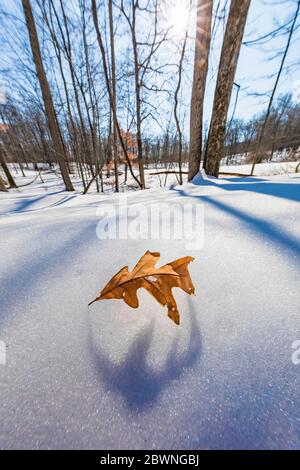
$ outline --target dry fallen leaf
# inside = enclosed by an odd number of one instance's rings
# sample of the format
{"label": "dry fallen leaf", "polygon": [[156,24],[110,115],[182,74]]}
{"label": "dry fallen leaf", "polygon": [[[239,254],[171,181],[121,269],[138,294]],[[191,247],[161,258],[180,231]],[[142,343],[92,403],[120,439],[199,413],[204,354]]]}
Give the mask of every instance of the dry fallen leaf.
{"label": "dry fallen leaf", "polygon": [[147,251],[139,260],[131,272],[128,271],[128,266],[124,267],[116,274],[112,278],[100,293],[98,297],[88,304],[90,305],[97,301],[105,299],[123,299],[130,307],[136,308],[140,305],[137,296],[137,289],[144,288],[163,306],[167,305],[168,309],[168,315],[178,326],[180,323],[180,317],[175,299],[172,293],[172,287],[179,287],[189,294],[194,294],[195,290],[188,270],[188,264],[195,259],[188,256],[178,259],[159,268],[155,266],[160,257],[160,253]]}

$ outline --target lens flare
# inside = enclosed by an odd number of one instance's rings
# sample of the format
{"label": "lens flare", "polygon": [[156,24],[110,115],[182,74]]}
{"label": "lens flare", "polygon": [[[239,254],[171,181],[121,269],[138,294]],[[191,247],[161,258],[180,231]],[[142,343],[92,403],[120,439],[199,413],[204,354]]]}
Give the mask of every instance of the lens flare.
{"label": "lens flare", "polygon": [[171,3],[168,18],[168,22],[172,29],[175,34],[180,36],[184,34],[188,26],[189,21],[190,11],[189,2],[186,0],[178,0]]}

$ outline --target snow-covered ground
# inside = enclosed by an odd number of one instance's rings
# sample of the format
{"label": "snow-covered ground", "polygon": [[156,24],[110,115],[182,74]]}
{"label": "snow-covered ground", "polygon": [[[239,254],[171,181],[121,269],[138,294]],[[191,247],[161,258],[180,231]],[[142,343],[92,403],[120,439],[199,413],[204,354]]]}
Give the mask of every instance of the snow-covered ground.
{"label": "snow-covered ground", "polygon": [[[53,174],[43,174],[44,184],[38,179],[31,185],[0,195],[0,257],[1,265],[0,340],[6,343],[6,365],[0,365],[0,448],[128,448],[165,449],[300,448],[300,366],[292,363],[292,343],[300,338],[300,174],[253,178],[197,179],[198,183],[141,192],[132,192],[127,196],[128,206],[145,208],[155,201],[181,205],[188,202],[205,207],[205,241],[201,250],[187,250],[185,240],[100,240],[96,234],[100,208],[107,202],[117,209],[120,196],[72,193],[66,193],[59,179]],[[190,269],[197,295],[190,297],[178,289],[173,290],[183,319],[179,328],[169,320],[164,309],[144,291],[139,291],[140,309],[133,310],[120,300],[107,300],[87,306],[112,276],[127,263],[131,269],[145,250],[160,251],[162,264],[185,255],[195,256]],[[25,178],[18,176],[17,181],[21,184]]]}
{"label": "snow-covered ground", "polygon": [[[292,161],[290,162],[271,162],[256,164],[254,174],[256,176],[270,176],[287,174],[294,173],[299,162]],[[221,166],[220,171],[227,172],[246,174],[250,175],[251,173],[252,164],[245,164],[241,165],[227,165]]]}

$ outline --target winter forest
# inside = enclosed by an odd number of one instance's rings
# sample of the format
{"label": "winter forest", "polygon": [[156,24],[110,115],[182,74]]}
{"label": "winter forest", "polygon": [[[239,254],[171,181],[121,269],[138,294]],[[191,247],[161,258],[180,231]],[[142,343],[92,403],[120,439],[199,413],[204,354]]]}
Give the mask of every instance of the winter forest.
{"label": "winter forest", "polygon": [[0,0],[0,400],[3,405],[0,449],[17,449],[299,449],[300,304],[299,299],[300,218],[300,0]]}

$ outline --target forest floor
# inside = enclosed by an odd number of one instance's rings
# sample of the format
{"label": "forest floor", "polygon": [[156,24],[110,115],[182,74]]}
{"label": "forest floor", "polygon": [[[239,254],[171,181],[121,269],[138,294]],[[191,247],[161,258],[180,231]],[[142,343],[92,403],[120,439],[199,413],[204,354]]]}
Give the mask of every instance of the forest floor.
{"label": "forest floor", "polygon": [[[0,364],[1,448],[172,449],[279,449],[295,449],[300,447],[300,365],[292,364],[293,342],[300,339],[300,175],[287,174],[267,177],[210,179],[199,177],[193,183],[119,195],[67,193],[54,173],[47,173],[30,185],[0,195],[0,239],[1,267],[0,340],[6,344],[6,365]],[[107,300],[87,306],[113,275],[126,264],[131,269],[146,250],[161,252],[161,264],[186,255],[194,256],[190,271],[196,290],[196,296],[189,296],[178,288],[174,290],[182,321],[180,327],[173,324],[162,307],[142,289],[139,293],[140,307],[132,310],[121,300]],[[119,200],[131,209],[130,221],[147,216],[150,205],[165,203],[171,208],[190,204],[204,211],[203,227],[204,241],[199,246],[189,247],[184,239],[173,240],[137,239],[100,239],[99,222],[103,206],[116,215],[120,209]],[[32,175],[23,178],[17,175],[17,182],[31,181]]]}

